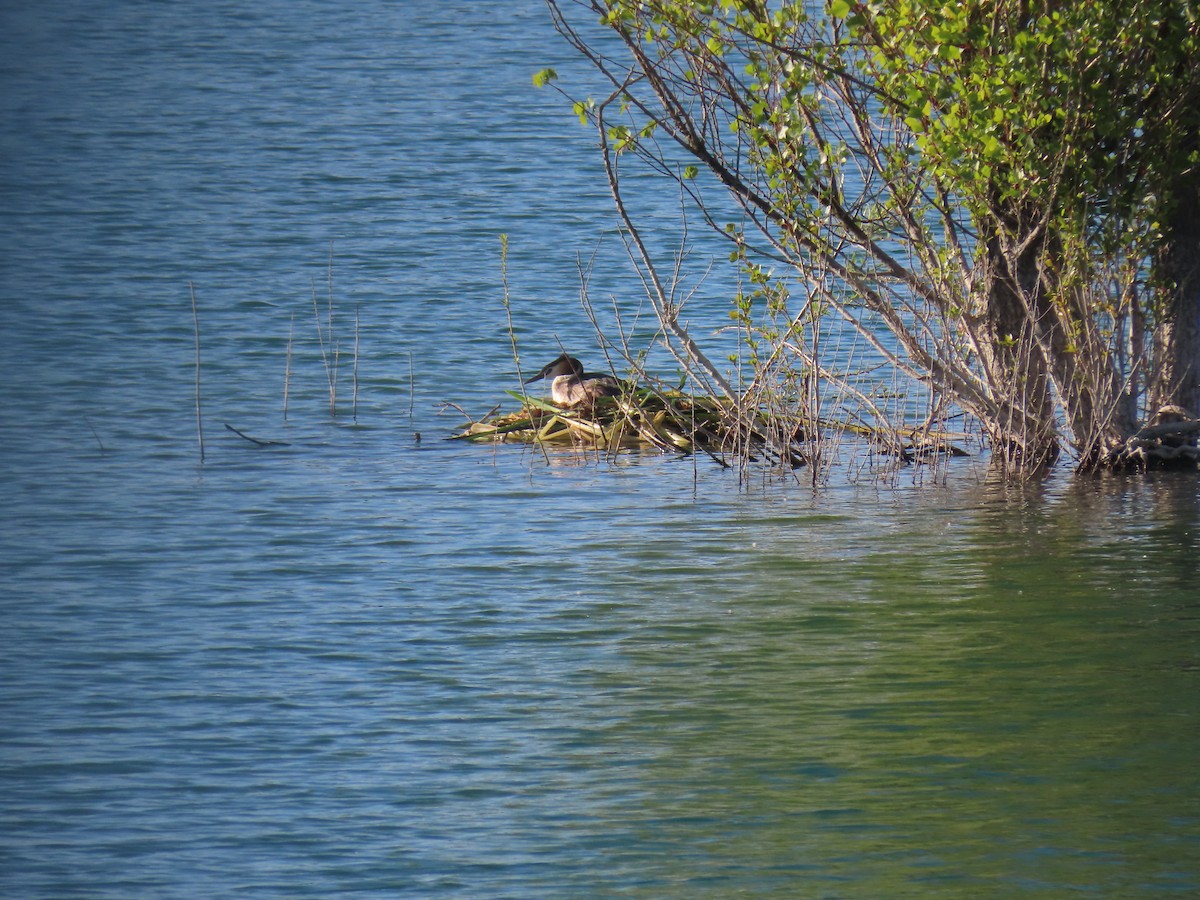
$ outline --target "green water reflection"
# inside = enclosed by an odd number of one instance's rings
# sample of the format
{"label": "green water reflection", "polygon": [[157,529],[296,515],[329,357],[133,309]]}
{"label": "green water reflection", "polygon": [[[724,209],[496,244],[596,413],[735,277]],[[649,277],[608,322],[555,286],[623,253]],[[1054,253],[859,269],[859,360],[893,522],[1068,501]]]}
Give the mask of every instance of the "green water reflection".
{"label": "green water reflection", "polygon": [[741,523],[722,560],[714,542],[684,538],[640,553],[641,565],[690,553],[719,569],[667,576],[661,593],[610,613],[628,618],[618,663],[593,674],[591,720],[574,758],[595,773],[582,804],[609,825],[578,836],[612,861],[612,878],[631,879],[642,895],[919,896],[1153,896],[1200,891],[1200,592],[1197,588],[1200,534],[1195,482],[1166,481],[1143,484],[1082,484],[1054,496],[1004,496],[983,488],[967,495],[932,497],[907,518],[873,531],[858,518],[780,511]]}

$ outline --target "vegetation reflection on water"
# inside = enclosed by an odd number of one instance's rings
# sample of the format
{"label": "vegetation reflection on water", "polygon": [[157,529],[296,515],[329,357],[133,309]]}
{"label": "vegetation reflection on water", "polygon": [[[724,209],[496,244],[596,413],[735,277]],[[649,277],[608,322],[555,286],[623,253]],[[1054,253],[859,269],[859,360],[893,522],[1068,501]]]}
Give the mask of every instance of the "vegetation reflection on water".
{"label": "vegetation reflection on water", "polygon": [[[1197,533],[1194,496],[1179,481],[1106,491],[1084,483],[1046,506],[998,500],[976,508],[928,506],[881,540],[852,518],[816,513],[806,522],[783,516],[742,522],[758,546],[744,563],[744,592],[730,596],[729,566],[709,597],[702,588],[672,597],[683,571],[668,572],[652,604],[617,607],[620,664],[591,673],[595,717],[573,753],[596,773],[573,826],[627,821],[636,841],[591,835],[634,883],[656,868],[645,895],[659,895],[669,883],[720,892],[735,883],[761,890],[809,883],[815,896],[979,895],[996,891],[1077,891],[1126,896],[1197,887],[1199,776],[1194,765],[1200,619],[1194,594]],[[686,556],[695,541],[683,537],[635,554],[630,564],[648,572]],[[1145,528],[1109,544],[1105,518],[1135,506]],[[827,535],[796,546],[801,532]]]}

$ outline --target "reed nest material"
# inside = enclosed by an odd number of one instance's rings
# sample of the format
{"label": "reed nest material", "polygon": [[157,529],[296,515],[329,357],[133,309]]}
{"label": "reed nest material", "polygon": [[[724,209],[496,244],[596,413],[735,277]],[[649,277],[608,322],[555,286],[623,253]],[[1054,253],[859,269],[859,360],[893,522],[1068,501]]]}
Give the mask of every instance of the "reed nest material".
{"label": "reed nest material", "polygon": [[522,403],[521,409],[470,423],[453,438],[479,442],[528,443],[568,448],[615,450],[653,447],[668,452],[730,453],[737,445],[736,436],[730,425],[736,418],[729,404],[710,398],[691,397],[678,392],[657,392],[639,390],[617,397],[600,397],[590,404],[562,408],[542,400],[507,391]]}
{"label": "reed nest material", "polygon": [[937,456],[964,456],[969,455],[951,441],[967,436],[925,429],[882,430],[851,423],[821,422],[815,426],[794,417],[783,417],[760,410],[747,413],[726,400],[641,388],[618,397],[599,397],[594,403],[565,409],[539,399],[507,391],[522,404],[520,409],[469,422],[453,439],[485,443],[525,443],[561,448],[611,451],[654,448],[664,452],[687,453],[704,452],[725,465],[725,456],[752,461],[762,458],[794,467],[805,465],[815,442],[836,432],[852,434],[869,442],[876,451],[911,461]]}

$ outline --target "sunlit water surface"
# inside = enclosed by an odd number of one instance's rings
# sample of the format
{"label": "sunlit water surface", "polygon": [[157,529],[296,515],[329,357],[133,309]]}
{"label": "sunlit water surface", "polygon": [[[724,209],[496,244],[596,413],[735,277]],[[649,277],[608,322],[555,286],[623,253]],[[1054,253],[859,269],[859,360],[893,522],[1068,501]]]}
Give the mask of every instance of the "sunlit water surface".
{"label": "sunlit water surface", "polygon": [[[557,339],[595,359],[595,339],[578,303],[577,257],[601,245],[592,288],[638,310],[591,145],[563,98],[531,88],[531,72],[552,64],[568,84],[584,77],[537,3],[56,3],[0,12],[0,375],[0,892],[6,897],[410,896],[417,897],[733,897],[1196,896],[1200,891],[1200,510],[1195,478],[1073,481],[1004,489],[957,461],[937,476],[839,479],[815,494],[803,480],[739,479],[708,461],[633,454],[612,460],[445,442],[461,417],[442,400],[482,414],[515,383],[504,309],[498,234],[509,234],[508,287],[526,362],[557,353]],[[192,289],[202,333],[205,463],[196,441]],[[314,296],[329,359],[338,344],[337,416],[331,416]],[[717,288],[697,307],[723,316]],[[259,448],[225,426],[281,444]]]}

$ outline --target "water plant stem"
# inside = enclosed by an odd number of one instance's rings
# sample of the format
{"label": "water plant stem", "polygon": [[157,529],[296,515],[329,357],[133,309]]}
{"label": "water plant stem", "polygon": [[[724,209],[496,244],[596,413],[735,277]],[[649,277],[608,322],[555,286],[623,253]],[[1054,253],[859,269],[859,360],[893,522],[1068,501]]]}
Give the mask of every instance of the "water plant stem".
{"label": "water plant stem", "polygon": [[501,277],[503,293],[502,302],[506,316],[508,334],[512,348],[513,357],[517,372],[519,384],[525,384],[521,370],[519,355],[511,311],[510,294],[507,276],[508,237],[507,233],[500,233],[501,249]]}
{"label": "water plant stem", "polygon": [[414,412],[415,392],[415,374],[412,350],[408,351],[409,371],[410,378],[409,393],[410,400],[409,407],[409,416],[411,421]]}
{"label": "water plant stem", "polygon": [[[336,416],[336,379],[334,370],[330,362],[330,354],[326,348],[326,336],[322,328],[321,316],[315,283],[312,290],[312,297],[315,320],[320,348],[329,386],[330,413]],[[330,342],[333,334],[329,334]]]}
{"label": "water plant stem", "polygon": [[106,452],[106,448],[100,438],[96,430],[88,418],[85,415],[84,420],[94,437],[102,453]]}
{"label": "water plant stem", "polygon": [[295,313],[293,312],[290,319],[288,340],[286,345],[285,378],[283,394],[283,418],[286,423],[287,420],[289,393],[291,373],[292,350],[294,331],[294,323]]}
{"label": "water plant stem", "polygon": [[359,359],[360,319],[360,307],[356,303],[355,312],[355,332],[353,358],[353,377],[352,400],[352,419],[357,422],[358,369]]}
{"label": "water plant stem", "polygon": [[201,462],[203,464],[205,460],[205,447],[204,443],[201,392],[201,359],[200,336],[196,298],[193,284],[189,281],[189,289],[193,316],[195,352],[195,406],[198,442]]}

